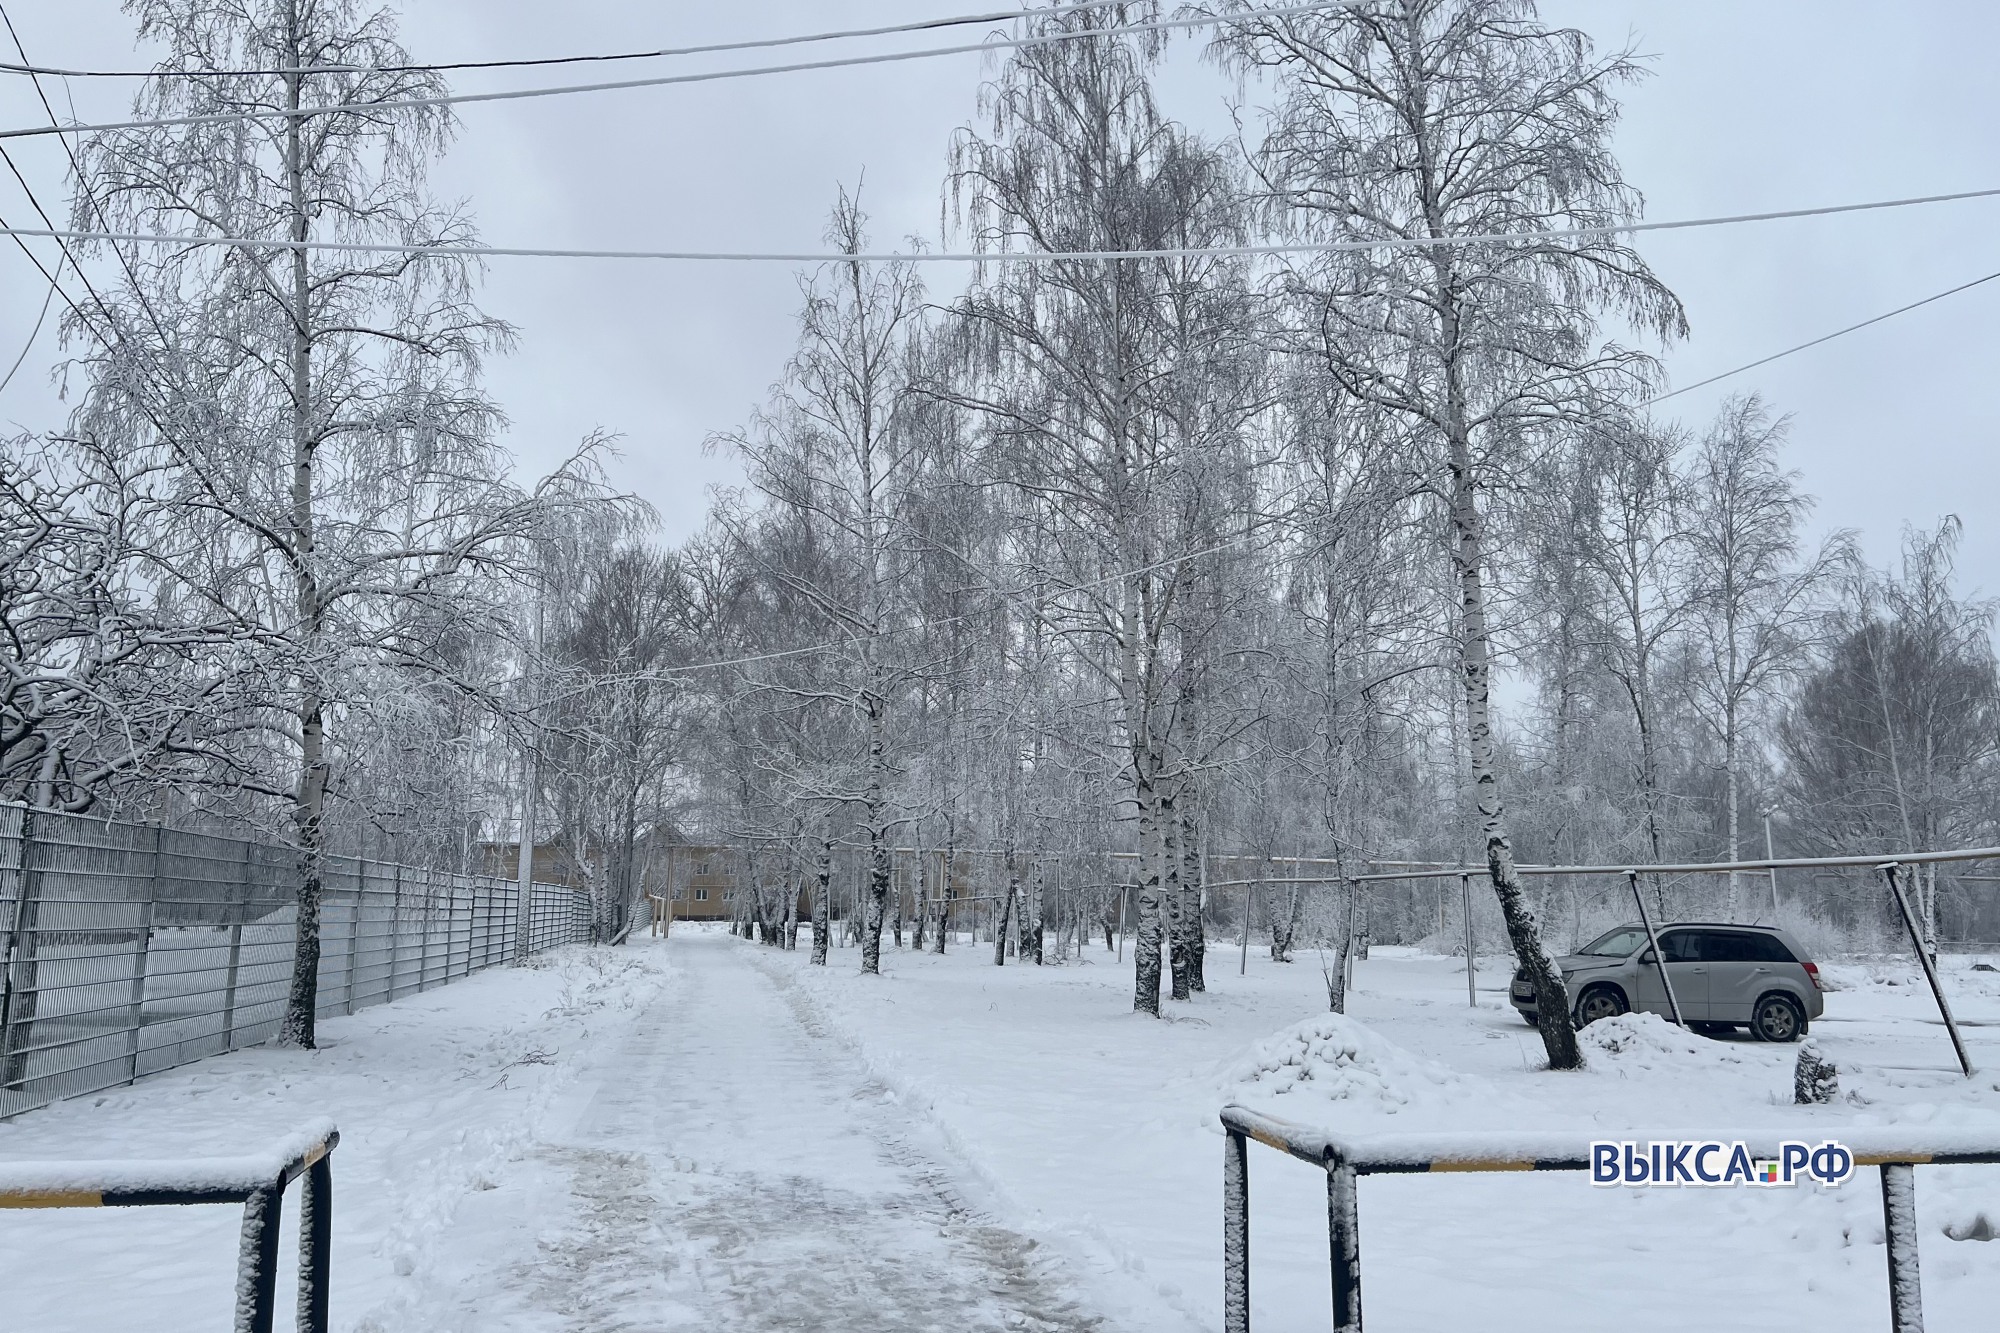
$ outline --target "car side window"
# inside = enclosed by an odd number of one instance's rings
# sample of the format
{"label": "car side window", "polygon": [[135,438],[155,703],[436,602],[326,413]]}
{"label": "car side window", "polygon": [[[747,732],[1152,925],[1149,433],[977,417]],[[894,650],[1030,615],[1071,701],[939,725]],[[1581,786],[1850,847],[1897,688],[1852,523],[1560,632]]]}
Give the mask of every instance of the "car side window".
{"label": "car side window", "polygon": [[1661,949],[1667,963],[1697,961],[1703,956],[1700,946],[1700,934],[1692,931],[1670,931],[1661,936]]}
{"label": "car side window", "polygon": [[1783,962],[1787,963],[1796,961],[1782,941],[1773,936],[1757,934],[1746,937],[1750,952],[1750,961],[1765,962]]}
{"label": "car side window", "polygon": [[1732,932],[1704,932],[1702,955],[1705,961],[1718,962],[1734,962],[1753,961],[1753,952],[1750,947],[1751,937]]}
{"label": "car side window", "polygon": [[1753,962],[1789,962],[1794,961],[1781,941],[1771,936],[1761,934],[1730,932],[1708,932],[1703,949],[1703,955],[1706,961]]}

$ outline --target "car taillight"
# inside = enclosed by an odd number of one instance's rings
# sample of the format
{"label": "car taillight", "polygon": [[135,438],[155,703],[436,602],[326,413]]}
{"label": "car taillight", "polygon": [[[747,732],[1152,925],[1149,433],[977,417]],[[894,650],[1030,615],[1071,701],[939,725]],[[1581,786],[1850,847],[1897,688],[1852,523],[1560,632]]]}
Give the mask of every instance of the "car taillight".
{"label": "car taillight", "polygon": [[1816,964],[1810,961],[1805,961],[1802,965],[1810,980],[1816,989],[1824,993],[1827,989],[1822,981]]}

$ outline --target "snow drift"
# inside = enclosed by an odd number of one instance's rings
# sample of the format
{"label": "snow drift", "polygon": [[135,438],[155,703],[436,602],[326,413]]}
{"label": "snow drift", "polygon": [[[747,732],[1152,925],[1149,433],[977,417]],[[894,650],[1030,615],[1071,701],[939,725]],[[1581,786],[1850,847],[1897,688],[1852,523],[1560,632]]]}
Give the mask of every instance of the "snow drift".
{"label": "snow drift", "polygon": [[1591,1067],[1629,1073],[1656,1070],[1681,1070],[1742,1062],[1742,1056],[1731,1043],[1700,1036],[1652,1013],[1632,1012],[1592,1023],[1579,1032],[1579,1039]]}
{"label": "snow drift", "polygon": [[1366,1026],[1346,1016],[1328,1013],[1307,1019],[1262,1040],[1231,1066],[1225,1081],[1225,1098],[1308,1123],[1317,1123],[1316,1111],[1336,1103],[1350,1109],[1392,1115],[1416,1105],[1454,1099],[1470,1090],[1472,1080],[1440,1064],[1422,1058],[1385,1039]]}

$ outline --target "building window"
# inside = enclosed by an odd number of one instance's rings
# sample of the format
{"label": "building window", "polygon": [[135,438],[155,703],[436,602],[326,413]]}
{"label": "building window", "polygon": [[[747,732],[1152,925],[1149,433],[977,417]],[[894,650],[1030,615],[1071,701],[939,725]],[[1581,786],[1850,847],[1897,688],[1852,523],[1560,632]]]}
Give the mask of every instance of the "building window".
{"label": "building window", "polygon": [[707,888],[696,888],[694,891],[694,899],[697,901],[706,901],[709,897]]}

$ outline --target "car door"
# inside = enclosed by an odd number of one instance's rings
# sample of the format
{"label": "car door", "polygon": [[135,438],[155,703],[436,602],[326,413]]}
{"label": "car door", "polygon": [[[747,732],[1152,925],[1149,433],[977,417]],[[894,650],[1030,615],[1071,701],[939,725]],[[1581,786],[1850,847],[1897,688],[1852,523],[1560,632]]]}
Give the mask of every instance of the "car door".
{"label": "car door", "polygon": [[1780,969],[1791,960],[1781,941],[1759,932],[1705,931],[1702,952],[1709,975],[1711,1019],[1716,1022],[1749,1023],[1755,1001],[1773,986]]}
{"label": "car door", "polygon": [[[1671,982],[1683,1019],[1689,1022],[1708,1021],[1710,1004],[1708,968],[1702,957],[1702,932],[1684,928],[1661,931],[1659,938],[1667,960],[1667,977]],[[1654,965],[1652,949],[1648,948],[1638,956],[1633,979],[1634,1007],[1671,1019],[1672,1013],[1658,967]]]}

